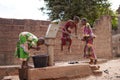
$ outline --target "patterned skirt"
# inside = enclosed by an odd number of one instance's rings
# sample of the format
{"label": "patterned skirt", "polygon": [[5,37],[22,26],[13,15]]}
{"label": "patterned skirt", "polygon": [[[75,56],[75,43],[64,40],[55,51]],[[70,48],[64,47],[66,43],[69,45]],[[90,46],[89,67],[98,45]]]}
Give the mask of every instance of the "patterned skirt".
{"label": "patterned skirt", "polygon": [[96,55],[94,51],[93,42],[93,38],[92,37],[88,37],[83,40],[86,42],[84,49],[84,57],[87,58],[93,59],[97,59]]}
{"label": "patterned skirt", "polygon": [[29,58],[29,54],[26,52],[24,50],[20,45],[20,42],[18,40],[16,48],[15,55],[17,58],[21,58],[26,59],[24,58]]}

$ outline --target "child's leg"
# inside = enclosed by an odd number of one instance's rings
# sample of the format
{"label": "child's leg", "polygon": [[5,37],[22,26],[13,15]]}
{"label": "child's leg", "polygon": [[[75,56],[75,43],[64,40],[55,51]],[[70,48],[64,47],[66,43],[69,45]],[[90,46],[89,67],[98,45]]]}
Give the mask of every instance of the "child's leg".
{"label": "child's leg", "polygon": [[95,53],[94,52],[93,46],[92,45],[91,50],[92,55],[91,56],[94,60],[94,64],[97,64],[97,58]]}
{"label": "child's leg", "polygon": [[84,47],[84,57],[87,58],[88,58],[87,51],[88,48],[86,44]]}
{"label": "child's leg", "polygon": [[97,64],[97,59],[94,59],[94,64]]}
{"label": "child's leg", "polygon": [[22,61],[21,69],[22,68],[24,68],[22,69],[27,68],[27,61]]}
{"label": "child's leg", "polygon": [[72,40],[70,39],[68,39],[69,44],[68,45],[68,51],[71,52],[71,48]]}
{"label": "child's leg", "polygon": [[25,59],[23,59],[22,63],[21,68],[28,68],[28,64],[29,58]]}

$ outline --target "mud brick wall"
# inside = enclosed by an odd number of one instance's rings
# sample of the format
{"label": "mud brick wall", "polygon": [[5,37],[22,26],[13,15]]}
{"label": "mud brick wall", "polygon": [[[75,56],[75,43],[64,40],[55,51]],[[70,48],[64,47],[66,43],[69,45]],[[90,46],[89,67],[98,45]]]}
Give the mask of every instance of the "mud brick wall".
{"label": "mud brick wall", "polygon": [[[46,32],[47,28],[49,24],[49,21],[45,21],[31,20],[26,20],[10,19],[6,19],[0,18],[0,62],[1,66],[3,63],[4,65],[7,64],[14,64],[18,63],[18,61],[15,57],[14,55],[16,44],[17,40],[18,42],[19,33],[23,31],[28,31],[36,35],[37,37],[44,36]],[[42,51],[37,53],[46,53],[46,47],[44,48],[43,48],[40,50]],[[43,49],[45,49],[45,50],[41,50]],[[43,47],[45,46],[41,46]]]}
{"label": "mud brick wall", "polygon": [[94,31],[97,36],[97,38],[95,40],[95,53],[96,53],[98,57],[103,58],[112,58],[112,36],[111,21],[111,17],[109,16],[101,16],[97,21],[96,19],[95,25],[94,23],[95,29]]}
{"label": "mud brick wall", "polygon": [[[15,64],[19,63],[19,59],[18,61],[14,56],[14,54],[16,43],[17,42],[19,33],[23,31],[28,31],[34,34],[39,37],[40,36],[44,36],[47,30],[48,26],[50,22],[48,21],[30,20],[9,19],[0,18],[0,65]],[[95,52],[99,58],[111,58],[112,56],[112,50],[111,27],[111,18],[108,16],[103,16],[97,20],[94,25],[95,30],[94,28],[93,30],[94,32],[97,36],[94,43],[95,47]],[[63,61],[78,60],[83,59],[83,47],[84,43],[81,41],[75,38],[72,38],[73,40],[71,53],[70,54],[67,50],[67,47],[64,47],[64,51],[60,51],[61,37],[61,32],[58,32],[57,36],[55,40],[55,55],[55,61]],[[43,54],[47,52],[47,47],[43,46],[41,46],[41,50],[33,53],[41,54],[41,53]],[[80,28],[79,26],[78,31],[79,36],[81,36],[81,26]]]}

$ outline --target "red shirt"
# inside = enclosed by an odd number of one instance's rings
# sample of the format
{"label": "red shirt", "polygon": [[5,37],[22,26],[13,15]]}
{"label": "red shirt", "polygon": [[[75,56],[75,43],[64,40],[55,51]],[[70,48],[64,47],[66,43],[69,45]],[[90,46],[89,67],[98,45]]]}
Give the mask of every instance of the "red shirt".
{"label": "red shirt", "polygon": [[[67,21],[63,28],[63,31],[65,31],[65,30],[70,33],[71,33],[71,30],[70,29],[76,28],[76,24],[71,20],[70,20],[68,21]],[[63,37],[68,36],[70,36],[68,34],[63,32]]]}

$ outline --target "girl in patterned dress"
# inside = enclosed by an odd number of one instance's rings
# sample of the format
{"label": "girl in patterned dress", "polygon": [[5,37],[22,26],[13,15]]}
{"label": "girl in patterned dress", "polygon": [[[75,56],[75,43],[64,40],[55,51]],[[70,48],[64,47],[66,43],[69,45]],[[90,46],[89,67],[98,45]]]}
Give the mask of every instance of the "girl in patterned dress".
{"label": "girl in patterned dress", "polygon": [[41,48],[39,46],[43,44],[44,44],[44,38],[39,38],[39,39],[33,34],[29,32],[21,32],[19,35],[19,41],[17,43],[16,50],[15,54],[17,58],[18,57],[22,62],[22,66],[20,67],[25,68],[29,67],[28,66],[29,52],[30,54],[29,49],[33,49],[38,50]]}
{"label": "girl in patterned dress", "polygon": [[86,42],[85,43],[84,50],[84,56],[85,58],[89,58],[90,60],[90,62],[88,63],[92,64],[96,64],[97,62],[97,58],[95,53],[94,52],[93,41],[96,36],[94,35],[91,28],[89,23],[87,23],[87,21],[84,17],[81,21],[83,30],[83,37],[82,41]]}

